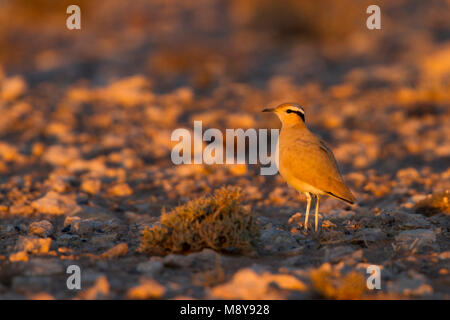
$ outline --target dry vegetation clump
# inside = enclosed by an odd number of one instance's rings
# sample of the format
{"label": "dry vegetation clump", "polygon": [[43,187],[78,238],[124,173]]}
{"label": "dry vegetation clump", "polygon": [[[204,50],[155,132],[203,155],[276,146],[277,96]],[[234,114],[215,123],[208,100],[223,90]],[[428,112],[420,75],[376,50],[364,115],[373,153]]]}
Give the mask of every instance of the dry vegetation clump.
{"label": "dry vegetation clump", "polygon": [[241,190],[233,187],[224,187],[215,191],[213,195],[196,199],[175,208],[169,212],[163,212],[160,219],[160,223],[144,230],[140,251],[148,253],[161,254],[199,251],[205,248],[209,248],[219,251],[236,249],[242,252],[250,250],[258,234],[258,228],[255,217],[241,205]]}
{"label": "dry vegetation clump", "polygon": [[311,271],[311,277],[315,290],[323,297],[327,299],[336,299],[340,300],[353,299],[360,299],[362,296],[366,288],[365,280],[363,276],[356,272],[350,272],[344,276],[337,272],[332,271],[330,265],[326,264],[319,269]]}
{"label": "dry vegetation clump", "polygon": [[429,216],[436,214],[442,213],[446,214],[450,214],[450,194],[449,190],[447,190],[442,192],[431,195],[416,204],[415,207],[416,212]]}

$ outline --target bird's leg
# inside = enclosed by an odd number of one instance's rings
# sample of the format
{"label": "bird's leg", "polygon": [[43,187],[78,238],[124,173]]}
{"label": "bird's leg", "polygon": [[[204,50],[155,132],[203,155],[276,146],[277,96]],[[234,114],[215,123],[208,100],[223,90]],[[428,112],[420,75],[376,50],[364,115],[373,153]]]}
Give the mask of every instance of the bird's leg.
{"label": "bird's leg", "polygon": [[318,216],[319,200],[319,195],[316,195],[316,203],[315,218],[315,230],[317,233],[318,220]]}
{"label": "bird's leg", "polygon": [[305,194],[307,201],[306,214],[304,226],[304,229],[307,230],[308,222],[309,213],[310,209],[311,199],[311,195],[307,192],[305,192]]}

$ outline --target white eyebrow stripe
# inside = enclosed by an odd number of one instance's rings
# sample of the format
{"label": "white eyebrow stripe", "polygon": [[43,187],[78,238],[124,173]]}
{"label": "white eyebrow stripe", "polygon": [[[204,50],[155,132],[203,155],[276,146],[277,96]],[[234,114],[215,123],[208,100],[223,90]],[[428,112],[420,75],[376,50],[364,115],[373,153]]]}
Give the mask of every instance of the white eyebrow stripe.
{"label": "white eyebrow stripe", "polygon": [[297,106],[298,111],[300,111],[304,114],[305,114],[304,110],[302,109],[304,108],[298,107]]}

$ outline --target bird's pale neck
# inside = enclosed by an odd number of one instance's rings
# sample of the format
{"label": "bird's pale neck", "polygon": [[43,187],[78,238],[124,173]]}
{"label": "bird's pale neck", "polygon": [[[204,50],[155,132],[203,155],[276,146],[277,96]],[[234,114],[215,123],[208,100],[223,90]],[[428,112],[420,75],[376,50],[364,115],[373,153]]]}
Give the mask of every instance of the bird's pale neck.
{"label": "bird's pale neck", "polygon": [[299,129],[306,128],[306,126],[304,122],[300,119],[298,119],[291,117],[286,117],[280,121],[282,121],[282,128],[297,128]]}

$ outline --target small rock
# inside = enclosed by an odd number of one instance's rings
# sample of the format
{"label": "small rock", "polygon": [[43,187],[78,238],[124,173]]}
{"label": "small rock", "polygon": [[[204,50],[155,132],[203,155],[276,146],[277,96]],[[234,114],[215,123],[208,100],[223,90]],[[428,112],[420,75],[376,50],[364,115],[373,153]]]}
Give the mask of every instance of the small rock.
{"label": "small rock", "polygon": [[13,262],[26,261],[24,262],[28,261],[28,256],[27,252],[23,251],[21,251],[14,253],[10,254],[9,259],[9,261]]}
{"label": "small rock", "polygon": [[214,287],[210,293],[213,298],[226,299],[285,299],[288,293],[282,290],[299,291],[306,291],[307,287],[303,282],[291,275],[285,274],[274,274],[267,272],[261,272],[259,273],[249,267],[238,271],[228,283]]}
{"label": "small rock", "polygon": [[108,298],[110,290],[109,282],[105,276],[99,276],[93,286],[88,289],[85,290],[78,295],[82,299],[91,300],[104,299]]}
{"label": "small rock", "polygon": [[9,209],[10,214],[15,215],[19,215],[24,216],[31,215],[34,211],[33,207],[29,205],[22,203],[17,203],[10,206]]}
{"label": "small rock", "polygon": [[25,275],[30,276],[45,276],[63,274],[64,270],[62,265],[59,260],[54,258],[50,259],[35,258],[30,260],[25,271]]}
{"label": "small rock", "polygon": [[81,220],[74,220],[71,224],[71,231],[74,233],[81,235],[88,235],[92,234],[96,230],[100,229],[101,230],[104,225],[103,221],[88,219],[85,219]]}
{"label": "small rock", "polygon": [[207,265],[210,266],[217,264],[215,263],[220,263],[221,259],[221,256],[215,251],[211,249],[207,248],[206,248],[199,252],[192,253],[184,257],[189,261],[189,266],[196,266],[203,267]]}
{"label": "small rock", "polygon": [[384,240],[388,237],[387,236],[381,229],[377,228],[368,228],[360,230],[357,235],[357,239],[360,240],[370,242],[375,242]]}
{"label": "small rock", "polygon": [[423,244],[428,244],[432,243],[436,241],[436,237],[435,233],[431,230],[425,229],[416,229],[414,230],[407,230],[400,233],[395,237],[396,241],[403,242],[412,242],[416,240],[417,239]]}
{"label": "small rock", "polygon": [[69,196],[61,195],[53,191],[50,191],[43,197],[39,199],[32,202],[32,207],[36,209],[39,213],[59,215],[64,214],[73,214],[81,209],[78,207],[74,197]]}
{"label": "small rock", "polygon": [[50,147],[46,150],[42,156],[43,160],[55,166],[64,166],[69,164],[80,157],[80,154],[78,149],[74,147],[66,147],[59,145],[55,145]]}
{"label": "small rock", "polygon": [[289,224],[293,224],[297,226],[298,225],[302,222],[303,222],[304,218],[301,213],[297,212],[290,217],[288,221]]}
{"label": "small rock", "polygon": [[443,252],[440,254],[439,255],[439,259],[442,260],[450,260],[450,251],[447,251]]}
{"label": "small rock", "polygon": [[94,246],[101,248],[106,248],[110,247],[113,242],[118,238],[118,235],[115,233],[110,233],[112,234],[108,234],[96,235],[91,238],[89,242]]}
{"label": "small rock", "polygon": [[40,238],[26,237],[20,236],[16,244],[16,249],[20,250],[25,251],[28,253],[35,254],[44,254],[49,252],[52,239],[50,238]]}
{"label": "small rock", "polygon": [[0,225],[0,234],[2,234],[4,236],[10,237],[16,234],[17,232],[16,227],[15,229],[14,225],[9,224],[7,225]]}
{"label": "small rock", "polygon": [[80,217],[76,216],[67,216],[64,221],[64,227],[70,226],[75,222],[80,220]]}
{"label": "small rock", "polygon": [[34,222],[30,224],[29,229],[29,234],[32,235],[36,235],[40,236],[45,237],[49,236],[52,232],[53,226],[48,220],[41,220],[43,221]]}
{"label": "small rock", "polygon": [[45,292],[38,292],[40,293],[33,294],[28,298],[31,300],[55,300],[55,299],[52,295]]}
{"label": "small rock", "polygon": [[261,240],[263,244],[265,249],[271,252],[276,252],[287,251],[299,247],[295,239],[290,232],[273,228],[266,230],[262,230],[261,235]]}
{"label": "small rock", "polygon": [[131,195],[133,192],[132,190],[127,183],[121,183],[115,185],[109,189],[109,193],[113,196],[122,197]]}
{"label": "small rock", "polygon": [[87,179],[89,180],[84,180],[81,185],[81,190],[90,194],[96,194],[100,191],[101,187],[101,181],[97,179]]}
{"label": "small rock", "polygon": [[177,268],[186,267],[190,265],[191,261],[189,258],[183,255],[177,254],[170,254],[166,256],[165,256],[162,261],[165,267],[173,268]]}
{"label": "small rock", "polygon": [[152,260],[148,261],[142,262],[137,265],[137,271],[143,273],[144,273],[152,277],[154,277],[160,273],[163,270],[164,266],[162,262],[160,261],[155,260]]}
{"label": "small rock", "polygon": [[79,246],[81,243],[81,239],[79,235],[69,234],[64,234],[60,236],[59,236],[56,241],[58,246],[66,246],[70,247],[75,246]]}
{"label": "small rock", "polygon": [[33,292],[40,292],[48,290],[54,282],[54,277],[42,276],[15,276],[12,280],[12,284],[11,286],[14,291],[20,294],[27,295]]}
{"label": "small rock", "polygon": [[24,79],[20,76],[16,76],[4,79],[3,79],[2,83],[0,87],[0,99],[4,100],[5,101],[10,101],[14,100],[23,94],[27,89],[27,84]]}
{"label": "small rock", "polygon": [[388,286],[388,292],[391,292],[406,295],[410,297],[421,297],[433,294],[433,288],[428,284],[425,276],[414,271],[410,271],[407,275],[401,276],[400,279],[394,282],[389,282],[387,288]]}
{"label": "small rock", "polygon": [[355,260],[362,258],[362,250],[355,250],[355,248],[351,246],[336,246],[338,247],[327,248],[323,249],[325,250],[323,261],[326,262],[331,262],[339,260],[352,259],[357,259]]}
{"label": "small rock", "polygon": [[126,296],[130,299],[158,299],[162,298],[166,291],[165,287],[161,285],[153,279],[142,279],[140,285],[134,287],[129,289]]}
{"label": "small rock", "polygon": [[126,243],[121,243],[109,249],[100,256],[105,259],[109,259],[118,257],[126,255],[128,251],[128,244]]}

